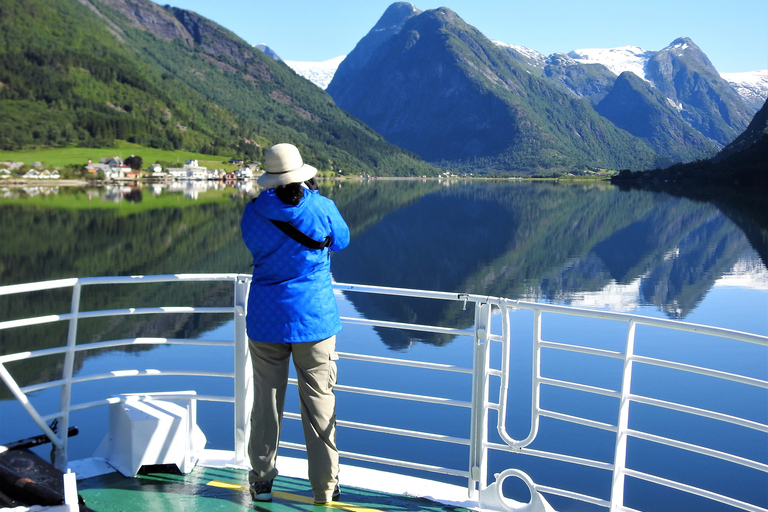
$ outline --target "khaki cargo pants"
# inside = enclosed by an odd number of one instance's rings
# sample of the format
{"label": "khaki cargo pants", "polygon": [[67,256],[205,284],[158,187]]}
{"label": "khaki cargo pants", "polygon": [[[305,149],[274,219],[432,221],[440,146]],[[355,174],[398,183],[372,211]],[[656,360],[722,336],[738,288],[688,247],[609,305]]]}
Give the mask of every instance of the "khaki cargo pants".
{"label": "khaki cargo pants", "polygon": [[309,480],[316,502],[329,502],[333,491],[338,481],[339,457],[336,442],[336,416],[334,388],[337,373],[335,346],[336,337],[315,342],[295,343],[270,343],[249,341],[254,377],[254,401],[251,419],[249,454],[252,470],[249,474],[249,483],[273,480],[278,473],[275,467],[286,393],[289,367],[289,359],[292,353],[297,375],[301,417],[307,451]]}

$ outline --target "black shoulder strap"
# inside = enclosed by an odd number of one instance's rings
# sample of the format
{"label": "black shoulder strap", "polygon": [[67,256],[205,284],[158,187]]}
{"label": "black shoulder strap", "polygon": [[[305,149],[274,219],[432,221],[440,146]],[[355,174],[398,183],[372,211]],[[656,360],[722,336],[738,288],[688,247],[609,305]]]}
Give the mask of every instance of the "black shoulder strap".
{"label": "black shoulder strap", "polygon": [[315,240],[306,235],[293,225],[287,222],[269,219],[274,225],[295,241],[311,249],[321,250],[331,245],[333,241],[332,235],[326,236],[325,240],[321,242]]}

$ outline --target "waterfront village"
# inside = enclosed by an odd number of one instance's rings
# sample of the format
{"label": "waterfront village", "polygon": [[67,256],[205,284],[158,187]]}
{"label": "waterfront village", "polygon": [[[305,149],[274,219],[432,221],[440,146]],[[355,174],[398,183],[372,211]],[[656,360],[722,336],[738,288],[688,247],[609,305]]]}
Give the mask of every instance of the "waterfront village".
{"label": "waterfront village", "polygon": [[[139,169],[134,169],[119,157],[102,158],[97,164],[89,160],[84,168],[90,178],[111,181],[134,181],[139,179],[158,180],[192,180],[196,181],[211,180],[246,180],[254,178],[259,169],[253,165],[244,165],[241,160],[232,159],[229,163],[240,166],[236,171],[227,171],[223,169],[209,169],[199,165],[198,160],[187,160],[182,167],[174,168],[164,168],[158,164],[151,164],[147,170]],[[0,179],[11,179],[11,178],[43,180],[62,178],[57,170],[51,171],[45,168],[38,162],[33,163],[28,170],[22,173],[18,171],[26,166],[23,162],[0,162]]]}

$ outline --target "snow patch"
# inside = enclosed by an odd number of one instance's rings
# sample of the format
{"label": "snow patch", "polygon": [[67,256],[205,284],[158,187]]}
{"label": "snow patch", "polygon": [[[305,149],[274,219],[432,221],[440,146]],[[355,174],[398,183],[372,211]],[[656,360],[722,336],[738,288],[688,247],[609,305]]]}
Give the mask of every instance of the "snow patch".
{"label": "snow patch", "polygon": [[505,43],[500,41],[492,40],[492,43],[498,47],[511,49],[517,52],[537,66],[543,67],[546,61],[546,57],[542,54],[535,50],[522,46]]}
{"label": "snow patch", "polygon": [[635,46],[624,46],[614,48],[600,49],[594,48],[573,50],[567,55],[579,63],[588,64],[601,64],[605,66],[614,74],[619,75],[625,71],[630,71],[644,80],[648,81],[645,74],[645,65],[649,59],[655,52],[651,51],[647,51]]}
{"label": "snow patch", "polygon": [[288,61],[284,62],[301,76],[309,80],[322,89],[326,89],[333,77],[340,64],[346,57],[345,55],[320,62]]}
{"label": "snow patch", "polygon": [[682,103],[678,102],[677,103],[673,100],[671,98],[667,97],[666,99],[670,105],[674,108],[679,112],[681,112],[684,108]]}

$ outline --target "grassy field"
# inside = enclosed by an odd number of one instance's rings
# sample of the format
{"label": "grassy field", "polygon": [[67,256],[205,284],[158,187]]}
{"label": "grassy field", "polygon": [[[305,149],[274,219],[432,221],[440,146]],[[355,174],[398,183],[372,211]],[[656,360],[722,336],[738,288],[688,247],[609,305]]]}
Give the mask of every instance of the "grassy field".
{"label": "grassy field", "polygon": [[194,153],[178,150],[170,151],[146,147],[124,141],[117,141],[115,147],[109,148],[83,148],[79,147],[46,149],[27,151],[0,151],[0,161],[24,162],[28,166],[35,162],[41,162],[46,168],[67,167],[73,165],[86,165],[89,159],[97,163],[103,158],[119,156],[124,159],[132,155],[141,157],[145,168],[158,161],[177,163],[180,168],[186,160],[199,160],[199,165],[213,169],[237,170],[238,166],[228,163],[229,157]]}

